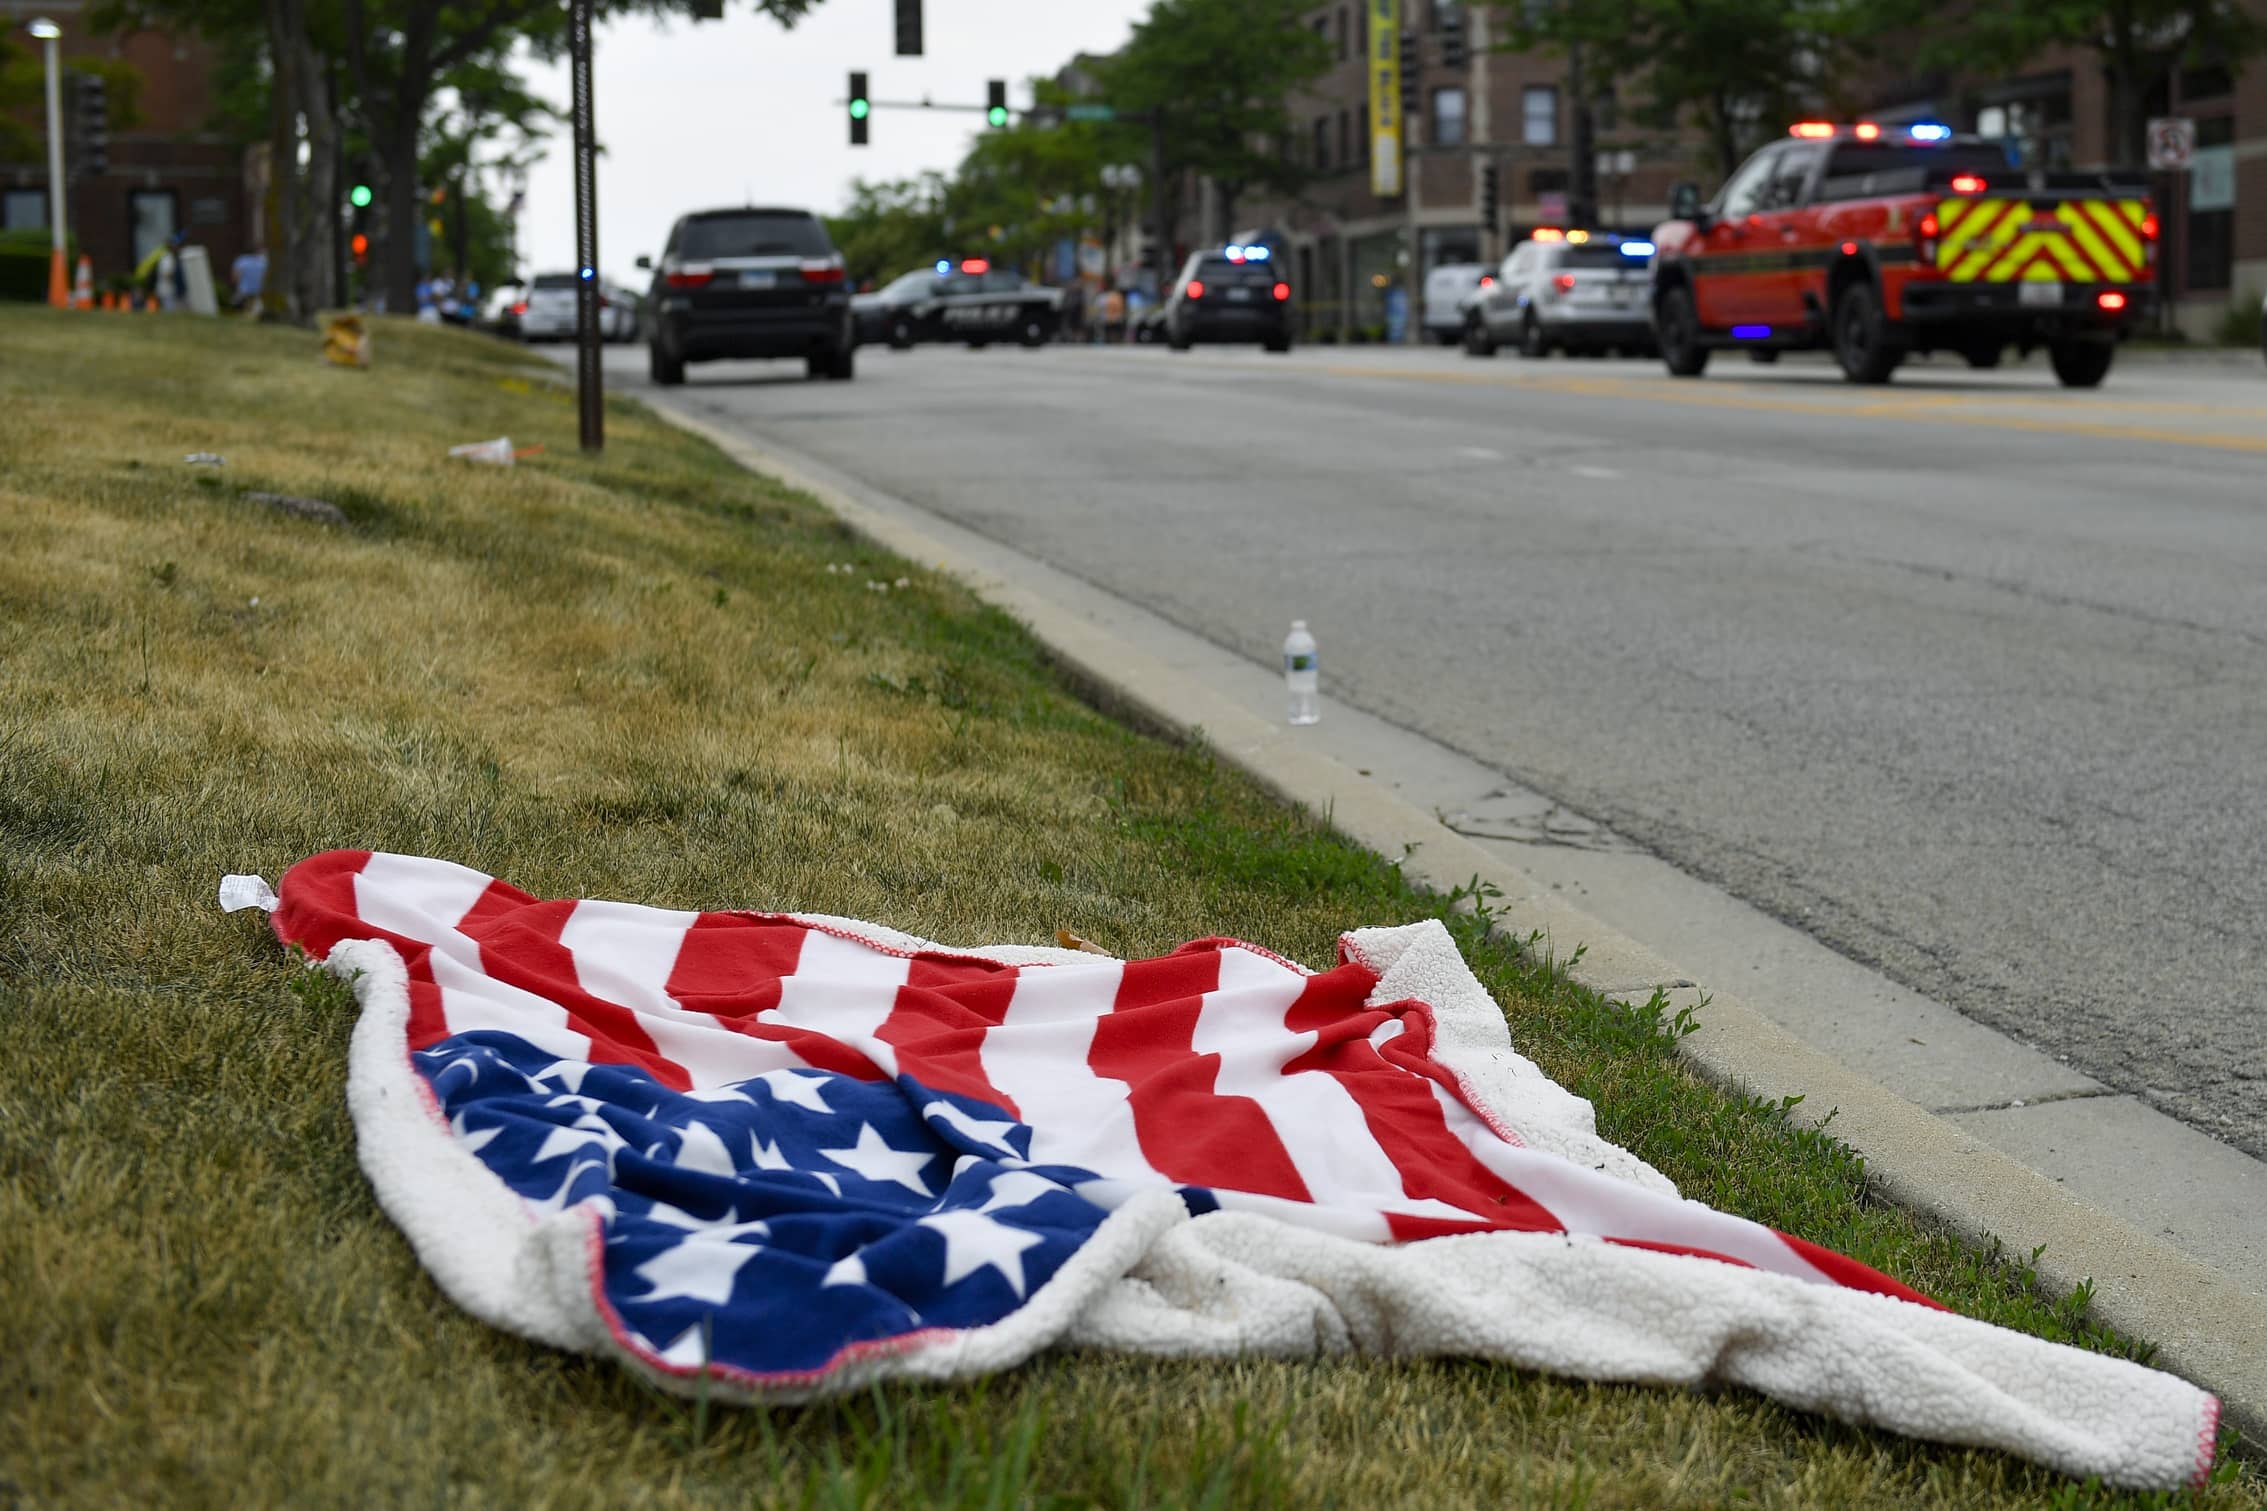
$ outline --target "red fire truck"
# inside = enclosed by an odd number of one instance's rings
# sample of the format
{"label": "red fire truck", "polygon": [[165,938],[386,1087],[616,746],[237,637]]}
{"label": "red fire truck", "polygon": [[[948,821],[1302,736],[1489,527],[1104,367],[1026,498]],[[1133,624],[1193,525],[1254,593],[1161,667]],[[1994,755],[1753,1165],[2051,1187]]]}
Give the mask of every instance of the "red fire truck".
{"label": "red fire truck", "polygon": [[2092,387],[2107,375],[2119,340],[2147,316],[2155,298],[2157,219],[2143,183],[2100,173],[2023,171],[1996,142],[1957,135],[1944,125],[1804,122],[1751,157],[1704,207],[1693,184],[1677,186],[1670,220],[1656,230],[1651,309],[1664,360],[1675,376],[1699,376],[1714,349],[1744,347],[1764,356],[1788,349],[1829,348],[1852,382],[1884,383],[1908,354],[1950,350],[1978,368],[1996,365],[2007,347],[2048,350],[2056,377],[2067,387]]}

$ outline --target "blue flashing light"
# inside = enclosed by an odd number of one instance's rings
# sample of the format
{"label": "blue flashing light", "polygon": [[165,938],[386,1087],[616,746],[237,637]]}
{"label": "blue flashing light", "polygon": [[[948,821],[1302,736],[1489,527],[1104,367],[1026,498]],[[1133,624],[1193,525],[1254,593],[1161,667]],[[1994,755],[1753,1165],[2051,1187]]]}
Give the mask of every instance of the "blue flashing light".
{"label": "blue flashing light", "polygon": [[1922,122],[1911,125],[1907,130],[1911,139],[1917,142],[1948,142],[1954,134],[1948,125],[1934,122]]}
{"label": "blue flashing light", "polygon": [[1735,325],[1731,332],[1735,339],[1746,340],[1768,339],[1772,333],[1772,328],[1767,325]]}
{"label": "blue flashing light", "polygon": [[1656,254],[1657,248],[1653,242],[1640,239],[1632,239],[1621,242],[1619,248],[1622,255],[1632,257],[1650,257]]}
{"label": "blue flashing light", "polygon": [[949,259],[938,259],[934,266],[935,272],[940,275],[949,275],[952,270],[952,264]]}
{"label": "blue flashing light", "polygon": [[1223,247],[1223,254],[1230,262],[1264,262],[1270,260],[1270,249],[1263,245],[1230,244]]}
{"label": "blue flashing light", "polygon": [[579,269],[579,276],[584,281],[591,281],[595,276],[595,269],[586,266]]}
{"label": "blue flashing light", "polygon": [[1262,245],[1252,245],[1243,248],[1244,256],[1246,261],[1263,262],[1270,260],[1270,249]]}

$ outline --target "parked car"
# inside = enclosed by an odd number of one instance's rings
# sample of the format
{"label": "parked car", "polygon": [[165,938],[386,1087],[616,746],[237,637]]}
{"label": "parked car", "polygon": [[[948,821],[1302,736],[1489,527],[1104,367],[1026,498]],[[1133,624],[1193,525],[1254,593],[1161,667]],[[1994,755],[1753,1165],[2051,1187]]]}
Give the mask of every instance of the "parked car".
{"label": "parked car", "polygon": [[1500,344],[1515,344],[1524,356],[1541,357],[1553,351],[1649,353],[1655,349],[1648,304],[1653,243],[1641,238],[1578,229],[1539,231],[1506,257],[1491,286],[1477,290],[1465,307],[1463,345],[1471,356],[1492,356]]}
{"label": "parked car", "polygon": [[509,339],[519,339],[521,332],[521,321],[527,306],[527,288],[517,282],[500,285],[489,293],[484,300],[479,324],[490,332]]}
{"label": "parked car", "polygon": [[571,339],[576,331],[576,292],[578,280],[573,272],[539,273],[530,281],[519,317],[519,335],[530,342]]}
{"label": "parked car", "polygon": [[782,207],[750,207],[697,212],[680,217],[672,228],[658,264],[642,256],[638,266],[651,269],[649,359],[652,381],[665,386],[683,383],[687,364],[733,358],[804,358],[808,377],[847,380],[854,376],[856,335],[843,260],[819,218],[806,210]]}
{"label": "parked car", "polygon": [[1463,333],[1466,304],[1484,282],[1492,280],[1493,270],[1483,263],[1444,263],[1427,273],[1423,287],[1422,320],[1424,333],[1440,345],[1454,345]]}
{"label": "parked car", "polygon": [[1183,352],[1198,342],[1258,343],[1270,352],[1287,352],[1292,345],[1291,286],[1275,265],[1267,246],[1230,244],[1218,250],[1191,254],[1163,307],[1163,332],[1170,348]]}

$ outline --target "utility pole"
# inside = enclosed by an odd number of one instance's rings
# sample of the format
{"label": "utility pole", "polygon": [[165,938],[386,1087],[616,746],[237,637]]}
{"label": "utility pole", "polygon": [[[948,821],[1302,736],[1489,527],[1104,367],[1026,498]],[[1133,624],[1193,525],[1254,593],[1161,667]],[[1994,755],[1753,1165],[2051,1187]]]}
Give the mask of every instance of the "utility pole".
{"label": "utility pole", "polygon": [[593,0],[570,0],[570,29],[577,276],[577,370],[581,449],[593,453],[603,450],[603,373],[600,337],[595,178],[595,136],[592,88]]}
{"label": "utility pole", "polygon": [[49,302],[58,309],[69,305],[69,279],[67,269],[66,194],[64,168],[59,48],[60,26],[49,18],[34,18],[27,27],[30,35],[44,44],[45,94],[48,140],[51,240],[51,260]]}
{"label": "utility pole", "polygon": [[1568,46],[1568,78],[1571,110],[1568,215],[1570,224],[1584,227],[1595,226],[1599,219],[1596,174],[1594,128],[1585,74],[1583,44],[1577,40]]}
{"label": "utility pole", "polygon": [[1153,191],[1152,216],[1153,236],[1157,249],[1158,280],[1155,298],[1161,303],[1170,291],[1175,271],[1170,265],[1172,252],[1167,194],[1164,111],[1161,107],[1148,113],[1151,131],[1150,152],[1150,174]]}

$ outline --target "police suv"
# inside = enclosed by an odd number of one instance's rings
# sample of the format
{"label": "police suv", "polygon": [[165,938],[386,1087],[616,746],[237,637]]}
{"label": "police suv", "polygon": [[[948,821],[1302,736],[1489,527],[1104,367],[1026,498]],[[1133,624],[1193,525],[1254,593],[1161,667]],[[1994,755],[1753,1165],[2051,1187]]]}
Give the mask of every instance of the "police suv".
{"label": "police suv", "polygon": [[2091,388],[2108,373],[2117,343],[2153,306],[2158,225],[2145,184],[2105,173],[2024,171],[2012,165],[2001,145],[1929,121],[1900,126],[1804,122],[1751,157],[1704,207],[1693,184],[1677,186],[1670,221],[1657,228],[1650,307],[1664,362],[1674,376],[1699,376],[1714,348],[1829,348],[1852,382],[1884,383],[1909,353],[1950,350],[1979,368],[1995,365],[2010,344],[2023,353],[2044,346],[2063,385]]}
{"label": "police suv", "polygon": [[860,338],[902,350],[924,342],[963,342],[973,349],[1009,340],[1030,348],[1043,345],[1057,335],[1063,318],[1063,291],[1034,284],[1012,269],[996,268],[983,258],[966,258],[957,264],[942,258],[931,268],[904,274],[873,295],[860,296],[858,315]]}

